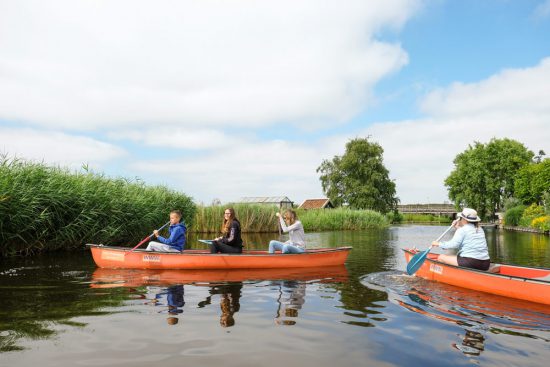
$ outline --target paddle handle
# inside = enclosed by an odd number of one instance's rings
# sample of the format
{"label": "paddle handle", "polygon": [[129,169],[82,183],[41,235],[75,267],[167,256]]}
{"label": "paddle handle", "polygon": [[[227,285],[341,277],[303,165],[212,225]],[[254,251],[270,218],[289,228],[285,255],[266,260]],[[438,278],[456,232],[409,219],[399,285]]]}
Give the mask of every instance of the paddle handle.
{"label": "paddle handle", "polygon": [[442,238],[453,228],[453,225],[451,225],[451,226],[447,228],[447,230],[436,239],[435,242],[439,242],[441,239]]}
{"label": "paddle handle", "polygon": [[[128,252],[133,252],[133,251],[144,243],[151,238],[154,234],[153,232],[151,235],[149,235],[146,237],[139,243],[133,248]],[[158,229],[158,231],[160,231],[165,228],[169,223],[170,225],[170,221],[168,221],[168,222]]]}

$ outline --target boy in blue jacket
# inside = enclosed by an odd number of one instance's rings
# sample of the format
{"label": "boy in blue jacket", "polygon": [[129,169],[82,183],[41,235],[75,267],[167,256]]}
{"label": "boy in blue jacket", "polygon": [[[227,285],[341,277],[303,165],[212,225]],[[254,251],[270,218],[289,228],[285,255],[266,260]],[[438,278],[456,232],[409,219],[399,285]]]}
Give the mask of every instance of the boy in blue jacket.
{"label": "boy in blue jacket", "polygon": [[167,239],[159,234],[157,229],[153,233],[157,240],[158,241],[150,241],[146,249],[148,251],[173,252],[181,252],[184,250],[186,239],[186,228],[184,224],[180,223],[182,216],[181,212],[178,210],[174,210],[170,212],[170,219],[169,236]]}

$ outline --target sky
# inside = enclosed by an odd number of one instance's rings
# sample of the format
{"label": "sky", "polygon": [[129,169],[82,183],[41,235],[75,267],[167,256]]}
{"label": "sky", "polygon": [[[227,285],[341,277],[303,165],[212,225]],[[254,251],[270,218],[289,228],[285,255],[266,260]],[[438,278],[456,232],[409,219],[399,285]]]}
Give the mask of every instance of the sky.
{"label": "sky", "polygon": [[537,154],[541,149],[550,155],[550,0],[170,0],[0,0],[0,155],[82,170],[83,165],[111,177],[138,179],[150,185],[164,185],[190,196],[198,203],[233,202],[245,196],[286,196],[299,205],[304,199],[324,197],[317,169],[324,160],[343,154],[349,139],[366,138],[383,146],[385,163],[402,204],[449,202],[444,180],[454,168],[453,159],[475,142],[487,143],[494,138],[515,139]]}

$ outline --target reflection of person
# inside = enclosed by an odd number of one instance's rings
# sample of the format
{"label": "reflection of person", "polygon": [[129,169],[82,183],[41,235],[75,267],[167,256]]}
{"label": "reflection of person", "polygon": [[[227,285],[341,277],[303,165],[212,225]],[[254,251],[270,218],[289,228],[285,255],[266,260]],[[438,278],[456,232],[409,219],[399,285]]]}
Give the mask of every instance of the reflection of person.
{"label": "reflection of person", "polygon": [[222,236],[215,239],[209,244],[211,253],[242,253],[242,244],[240,223],[236,217],[235,212],[233,208],[227,208],[224,212],[224,218],[221,229],[222,233]]}
{"label": "reflection of person", "polygon": [[216,294],[220,294],[220,310],[221,308],[220,325],[223,327],[230,327],[235,325],[234,313],[238,312],[240,308],[240,300],[242,285],[242,283],[228,283],[211,287],[209,296],[203,301],[199,302],[199,308],[205,307],[206,305],[211,304],[211,297]]}
{"label": "reflection of person", "polygon": [[455,343],[452,344],[453,346],[467,355],[480,355],[483,350],[484,352],[484,342],[485,338],[482,334],[476,331],[466,330],[465,333],[465,337],[463,338],[462,345],[459,345]]}
{"label": "reflection of person", "polygon": [[[277,311],[277,315],[275,321],[277,324],[288,325],[295,325],[296,321],[287,319],[288,318],[298,318],[298,312],[302,307],[305,302],[306,283],[303,281],[283,281],[282,283],[283,289],[281,289],[281,293],[279,299],[278,298],[279,307]],[[283,292],[289,293],[286,296]]]}
{"label": "reflection of person", "polygon": [[287,209],[281,218],[280,212],[275,214],[279,219],[282,230],[289,233],[289,240],[283,243],[275,240],[270,241],[269,246],[269,253],[273,253],[277,250],[279,250],[283,253],[300,253],[304,252],[306,247],[305,240],[305,235],[302,223],[297,218],[296,212],[290,209]]}
{"label": "reflection of person", "polygon": [[457,220],[453,221],[453,226],[457,229],[452,239],[446,242],[432,242],[432,246],[438,246],[443,249],[458,248],[458,255],[440,254],[437,261],[456,266],[460,266],[482,270],[488,270],[490,265],[490,260],[487,243],[483,229],[479,225],[480,219],[474,209],[464,208],[462,212],[457,214]]}
{"label": "reflection of person", "polygon": [[182,223],[180,223],[182,216],[181,212],[178,210],[174,210],[170,212],[170,225],[169,230],[170,236],[166,238],[160,235],[158,230],[154,230],[153,234],[156,237],[157,241],[150,241],[146,249],[148,251],[175,252],[179,252],[183,251],[185,244],[186,226]]}
{"label": "reflection of person", "polygon": [[[166,301],[167,311],[170,316],[166,318],[169,325],[174,325],[178,323],[177,315],[183,312],[182,308],[185,304],[184,297],[184,289],[183,285],[179,284],[177,285],[173,285],[163,289],[158,293],[155,294],[155,299],[150,303],[156,306],[165,306],[160,300],[166,295]],[[165,310],[158,312],[166,312]]]}

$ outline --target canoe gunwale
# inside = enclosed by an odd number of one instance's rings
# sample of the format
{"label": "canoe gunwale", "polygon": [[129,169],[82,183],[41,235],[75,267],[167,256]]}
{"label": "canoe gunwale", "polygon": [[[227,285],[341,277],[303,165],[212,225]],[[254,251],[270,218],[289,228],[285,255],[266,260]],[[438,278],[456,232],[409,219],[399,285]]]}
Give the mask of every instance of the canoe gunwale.
{"label": "canoe gunwale", "polygon": [[[144,249],[137,249],[131,252],[138,253],[150,253],[175,256],[225,256],[258,256],[262,257],[281,256],[281,252],[272,254],[268,253],[267,250],[257,249],[247,250],[262,253],[251,253],[247,252],[231,254],[229,253],[219,253],[213,254],[206,252],[209,250],[189,250],[181,252],[159,252],[147,251]],[[342,247],[317,249],[313,248],[301,253],[284,254],[285,256],[289,255],[298,256],[347,251],[349,251],[353,248],[350,246],[344,246]],[[87,247],[104,249],[114,251],[118,251],[126,253],[130,253],[131,248],[126,247],[102,245],[100,244],[86,244]]]}
{"label": "canoe gunwale", "polygon": [[[427,261],[440,265],[456,269],[461,271],[470,272],[481,274],[485,276],[491,276],[503,279],[528,282],[538,284],[550,285],[550,280],[541,279],[525,277],[495,273],[490,272],[477,269],[469,268],[462,267],[440,262],[434,259],[426,258],[426,262]],[[498,264],[501,266],[508,267],[512,267],[522,269],[532,269],[546,271],[550,271],[550,269],[546,268],[530,266],[530,267],[511,264]],[[403,251],[413,255],[416,253],[408,249],[402,249]]]}

